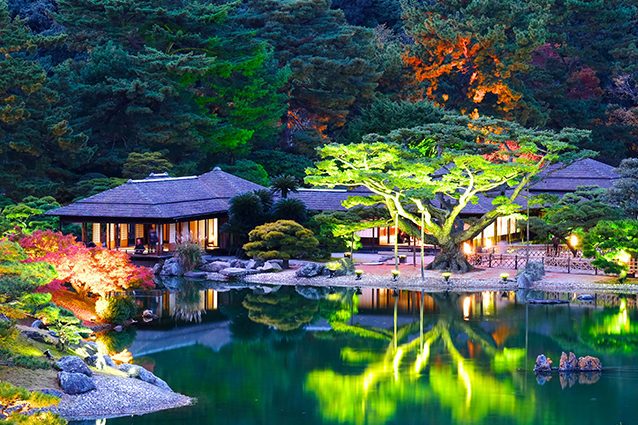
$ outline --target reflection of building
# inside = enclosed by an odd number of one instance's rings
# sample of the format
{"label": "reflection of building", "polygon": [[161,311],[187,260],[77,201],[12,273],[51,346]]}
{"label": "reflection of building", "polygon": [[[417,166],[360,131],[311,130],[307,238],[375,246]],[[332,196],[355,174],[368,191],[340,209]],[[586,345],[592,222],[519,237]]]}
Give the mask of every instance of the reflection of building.
{"label": "reflection of building", "polygon": [[60,208],[47,212],[47,215],[59,216],[62,222],[71,222],[82,223],[83,241],[91,240],[97,245],[104,245],[112,249],[119,249],[134,246],[138,237],[148,247],[151,230],[155,230],[159,241],[159,252],[172,251],[181,238],[191,238],[207,249],[227,248],[229,244],[228,234],[219,234],[219,226],[227,221],[229,201],[233,196],[258,189],[264,189],[264,187],[224,172],[219,167],[210,172],[199,176],[171,178],[166,174],[152,175],[143,180],[130,180],[125,184]]}
{"label": "reflection of building", "polygon": [[[174,315],[179,302],[178,297],[180,293],[163,290],[153,290],[146,293],[136,294],[135,298],[138,303],[139,310],[151,310],[158,316],[160,321],[163,319],[171,319]],[[192,308],[196,308],[205,312],[210,312],[218,310],[219,306],[228,305],[232,302],[232,291],[221,292],[210,289],[203,289],[198,291],[197,305],[193,305]]]}

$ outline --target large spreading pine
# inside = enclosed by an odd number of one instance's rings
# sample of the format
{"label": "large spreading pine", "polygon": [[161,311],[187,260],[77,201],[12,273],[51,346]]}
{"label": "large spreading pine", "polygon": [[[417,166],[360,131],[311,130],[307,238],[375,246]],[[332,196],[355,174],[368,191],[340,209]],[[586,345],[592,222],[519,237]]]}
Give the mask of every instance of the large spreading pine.
{"label": "large spreading pine", "polygon": [[[462,250],[462,243],[475,237],[498,217],[513,214],[521,207],[515,202],[531,178],[556,162],[568,163],[582,157],[591,156],[593,152],[575,151],[574,144],[587,136],[587,132],[567,128],[559,133],[526,129],[514,123],[484,118],[473,120],[466,116],[447,115],[443,122],[410,129],[399,129],[386,136],[371,134],[365,137],[362,143],[346,145],[330,144],[319,151],[323,161],[317,163],[316,168],[308,171],[307,183],[325,187],[346,186],[364,186],[374,193],[370,196],[352,196],[343,204],[347,206],[384,204],[403,230],[414,237],[420,237],[420,227],[426,231],[424,242],[441,246],[441,252],[427,268],[434,269],[447,269],[462,273],[472,269]],[[460,217],[467,205],[478,202],[478,196],[493,196],[492,207],[465,227]],[[422,140],[429,140],[434,146],[435,156],[424,156]],[[487,155],[487,148],[493,151]]]}

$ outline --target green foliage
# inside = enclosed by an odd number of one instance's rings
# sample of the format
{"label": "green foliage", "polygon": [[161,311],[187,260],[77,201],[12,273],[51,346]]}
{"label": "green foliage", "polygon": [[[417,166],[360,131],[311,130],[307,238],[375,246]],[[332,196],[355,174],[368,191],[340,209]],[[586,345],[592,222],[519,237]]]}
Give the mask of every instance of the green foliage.
{"label": "green foliage", "polygon": [[257,226],[266,223],[270,218],[270,210],[273,204],[273,194],[268,190],[261,190],[233,196],[229,202],[229,221],[220,227],[220,231],[229,233],[234,237],[233,244],[240,247],[248,240],[248,233]]}
{"label": "green foliage", "polygon": [[315,300],[310,300],[297,293],[293,287],[288,287],[284,286],[277,291],[262,295],[252,294],[247,294],[245,299],[242,304],[249,312],[249,317],[252,321],[274,327],[281,331],[291,331],[297,329],[318,319],[319,314],[319,303]]}
{"label": "green foliage", "polygon": [[253,161],[245,159],[241,159],[236,161],[235,165],[226,165],[222,164],[218,165],[222,170],[242,178],[253,182],[263,186],[268,186],[268,175],[263,166]]}
{"label": "green foliage", "polygon": [[281,68],[289,68],[292,76],[282,90],[289,95],[287,112],[282,116],[282,124],[286,130],[282,135],[281,147],[292,147],[309,153],[316,144],[325,142],[324,130],[337,128],[343,125],[351,107],[359,100],[371,97],[379,75],[371,61],[372,51],[370,42],[372,31],[359,27],[348,25],[340,11],[330,10],[331,0],[250,0],[244,3],[248,10],[240,19],[247,28],[256,29],[257,37],[268,42],[273,48],[275,58]]}
{"label": "green foliage", "polygon": [[202,260],[203,250],[201,246],[195,241],[189,239],[181,242],[177,245],[175,256],[179,262],[179,263],[186,272],[193,271]]}
{"label": "green foliage", "polygon": [[90,329],[86,328],[81,325],[81,321],[73,316],[59,316],[56,320],[49,325],[49,329],[57,333],[61,346],[67,346],[70,344],[77,344],[82,338],[87,337],[91,333]]}
{"label": "green foliage", "polygon": [[55,217],[43,216],[45,212],[61,207],[53,197],[49,196],[38,198],[29,195],[18,204],[7,205],[4,209],[0,210],[0,236],[6,235],[17,232],[21,233],[30,234],[36,230],[53,230],[58,228],[59,217]]}
{"label": "green foliage", "polygon": [[147,177],[152,173],[160,173],[169,172],[173,165],[165,158],[161,152],[145,152],[141,153],[131,152],[123,165],[122,177],[126,179],[143,179]]}
{"label": "green foliage", "polygon": [[[559,201],[544,209],[542,218],[534,217],[530,218],[530,230],[539,240],[548,241],[551,235],[557,237],[569,246],[572,252],[576,253],[576,247],[571,246],[569,239],[570,235],[576,232],[585,232],[596,225],[601,219],[612,220],[623,218],[623,211],[607,204],[604,198],[606,191],[595,186],[580,186],[575,192],[566,194]],[[526,220],[518,220],[518,226],[522,229],[526,227]]]}
{"label": "green foliage", "polygon": [[[343,206],[384,204],[392,216],[398,216],[401,230],[412,236],[420,236],[419,226],[423,225],[426,230],[425,241],[442,247],[442,253],[428,266],[464,272],[471,269],[459,245],[475,236],[498,217],[513,214],[521,207],[514,202],[529,180],[554,162],[567,163],[593,154],[587,151],[577,152],[569,141],[578,141],[588,136],[586,132],[566,129],[558,133],[525,129],[513,123],[497,120],[448,115],[442,123],[395,131],[386,136],[367,135],[363,143],[344,146],[335,144],[327,145],[319,151],[324,160],[316,164],[316,168],[308,171],[307,183],[325,187],[346,186],[365,186],[374,193],[370,196],[350,196]],[[504,187],[512,188],[494,198],[493,208],[467,227],[456,226],[460,214],[467,205],[478,201],[478,197]],[[410,148],[411,143],[430,139],[440,154],[436,157],[423,157],[420,150]],[[485,147],[491,149],[492,154],[486,155]],[[419,211],[423,211],[423,222]]]}
{"label": "green foliage", "polygon": [[315,221],[320,223],[320,243],[324,243],[324,241],[339,241],[342,250],[346,249],[355,251],[362,246],[360,238],[355,232],[366,229],[377,227],[386,227],[390,224],[387,209],[378,207],[372,207],[366,208],[360,207],[356,207],[345,211],[337,211],[323,212],[313,217]]}
{"label": "green foliage", "polygon": [[26,293],[35,291],[39,286],[44,285],[55,279],[58,275],[54,266],[44,262],[33,262],[27,263],[23,262],[28,258],[24,250],[16,243],[5,240],[0,240],[0,295],[6,296],[10,299],[16,299]]}
{"label": "green foliage", "polygon": [[382,135],[386,135],[394,130],[402,128],[410,128],[438,122],[443,118],[444,113],[442,109],[431,102],[423,100],[415,102],[405,101],[375,100],[368,108],[363,110],[360,116],[350,124],[351,141],[356,142],[360,142],[363,136],[370,133],[374,133]]}
{"label": "green foliage", "polygon": [[61,182],[73,175],[73,170],[90,159],[94,150],[86,145],[86,138],[83,134],[73,135],[69,125],[69,110],[58,107],[58,93],[51,88],[46,71],[35,59],[38,49],[61,44],[67,36],[61,35],[50,37],[32,35],[22,18],[11,19],[6,0],[1,0],[0,5],[0,43],[3,59],[0,63],[0,161],[3,165],[0,169],[0,186],[7,195],[14,200],[22,199],[26,195],[42,196],[54,193],[61,188]]}
{"label": "green foliage", "polygon": [[607,273],[620,273],[623,277],[628,268],[628,263],[631,258],[638,258],[638,220],[620,220],[612,221],[602,220],[586,234],[583,243],[583,255],[589,258],[596,258],[591,264],[602,269]]}
{"label": "green foliage", "polygon": [[6,382],[0,382],[0,415],[5,416],[5,423],[20,425],[63,425],[68,422],[57,415],[49,412],[37,414],[38,410],[53,405],[57,405],[60,400],[60,398],[37,391],[32,392],[20,387],[16,387]]}
{"label": "green foliage", "polygon": [[137,312],[137,306],[134,299],[128,296],[117,296],[115,297],[104,297],[97,300],[95,309],[97,317],[104,321],[116,324],[122,324],[134,318]]}
{"label": "green foliage", "polygon": [[305,204],[302,200],[294,198],[282,198],[273,204],[271,212],[273,220],[291,220],[300,223],[304,223],[308,217],[308,210]]}
{"label": "green foliage", "polygon": [[614,182],[612,187],[608,189],[607,198],[612,204],[620,208],[629,216],[633,218],[638,218],[638,158],[630,158],[622,161],[620,165],[615,171],[621,177]]}
{"label": "green foliage", "polygon": [[271,149],[266,151],[253,151],[248,158],[263,166],[268,175],[271,176],[286,174],[294,176],[302,182],[305,175],[305,169],[312,166],[312,161],[308,156],[302,155],[294,155],[294,154]]}
{"label": "green foliage", "polygon": [[75,197],[74,202],[116,187],[126,183],[126,180],[121,178],[113,178],[101,177],[86,180],[82,180],[77,183],[75,187],[70,189],[71,194]]}
{"label": "green foliage", "polygon": [[96,338],[96,342],[103,353],[110,355],[119,353],[130,347],[137,337],[137,329],[133,326],[128,326],[123,328],[121,332],[113,331],[99,333]]}
{"label": "green foliage", "polygon": [[249,243],[245,244],[243,248],[251,258],[259,258],[263,260],[276,259],[280,259],[284,260],[284,267],[287,268],[288,260],[292,258],[302,258],[313,254],[318,243],[312,232],[295,222],[288,220],[280,220],[273,223],[268,223],[257,227],[249,233]]}
{"label": "green foliage", "polygon": [[281,174],[274,177],[270,179],[270,187],[274,194],[280,193],[282,198],[287,198],[289,192],[298,193],[299,181],[295,176],[285,174]]}

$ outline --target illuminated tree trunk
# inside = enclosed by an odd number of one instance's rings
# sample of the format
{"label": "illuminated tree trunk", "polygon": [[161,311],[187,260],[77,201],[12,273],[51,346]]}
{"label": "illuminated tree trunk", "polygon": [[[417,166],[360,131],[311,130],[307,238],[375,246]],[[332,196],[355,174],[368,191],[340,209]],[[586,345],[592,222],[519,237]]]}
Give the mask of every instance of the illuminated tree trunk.
{"label": "illuminated tree trunk", "polygon": [[438,243],[441,247],[441,253],[437,255],[431,263],[427,265],[426,269],[431,270],[448,270],[457,273],[465,273],[472,270],[473,266],[468,261],[462,249],[462,244],[454,242],[453,239]]}

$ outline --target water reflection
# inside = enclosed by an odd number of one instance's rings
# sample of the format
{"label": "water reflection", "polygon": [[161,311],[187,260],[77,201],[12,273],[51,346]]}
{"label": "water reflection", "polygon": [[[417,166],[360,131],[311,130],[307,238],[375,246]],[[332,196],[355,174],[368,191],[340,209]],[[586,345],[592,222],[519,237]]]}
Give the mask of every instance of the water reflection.
{"label": "water reflection", "polygon": [[[198,287],[199,301],[189,304],[193,310],[206,311],[200,324],[175,319],[172,314],[179,306],[179,289],[139,297],[140,311],[154,302],[162,316],[154,329],[143,323],[129,349],[138,360],[168,382],[175,390],[199,398],[197,406],[133,418],[107,420],[108,425],[131,424],[241,423],[248,424],[426,424],[533,424],[631,423],[634,416],[632,391],[626,391],[638,384],[638,370],[633,350],[637,337],[635,297],[597,293],[594,302],[578,302],[576,294],[511,292],[435,293],[401,290],[393,297],[393,290],[336,288],[237,286],[219,285]],[[539,386],[531,369],[536,356],[542,352],[557,361],[562,351],[598,356],[607,368],[601,376],[559,375]],[[526,299],[542,297],[568,299],[570,304],[553,306],[525,304]],[[128,343],[105,340],[103,344],[117,350]]]}

